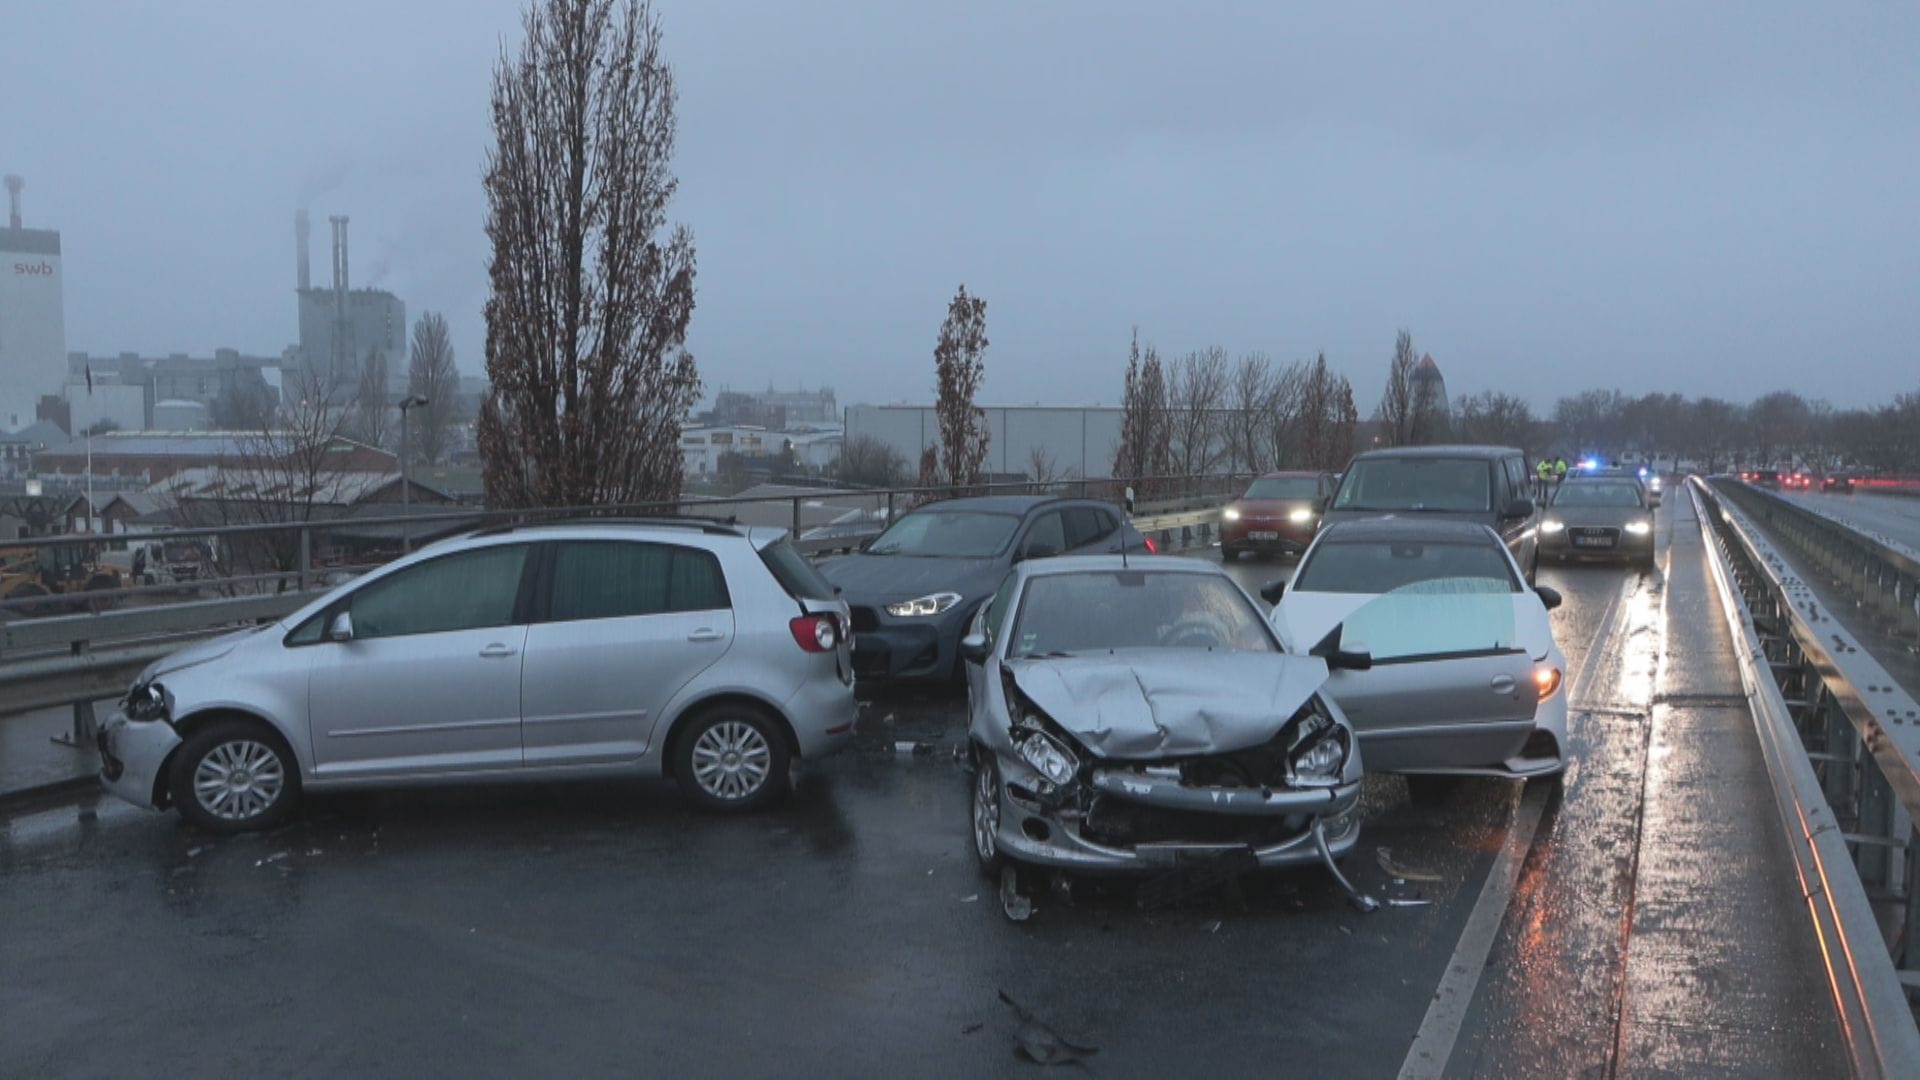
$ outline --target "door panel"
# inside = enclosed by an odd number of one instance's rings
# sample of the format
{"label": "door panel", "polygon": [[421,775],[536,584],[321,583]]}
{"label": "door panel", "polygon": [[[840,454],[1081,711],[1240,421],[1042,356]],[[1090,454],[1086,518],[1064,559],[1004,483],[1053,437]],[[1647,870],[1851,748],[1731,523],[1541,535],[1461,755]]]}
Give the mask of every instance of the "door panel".
{"label": "door panel", "polygon": [[309,720],[317,777],[346,778],[517,767],[520,761],[520,674],[526,635],[522,594],[527,575],[529,544],[507,544],[471,549],[428,560],[370,581],[347,596],[342,606],[354,625],[352,640],[315,642],[308,686]]}
{"label": "door panel", "polygon": [[1329,676],[1327,691],[1339,704],[1363,741],[1362,764],[1371,769],[1492,765],[1514,755],[1532,731],[1538,703],[1532,680],[1532,662],[1523,650],[1495,654],[1425,660],[1394,660],[1378,663],[1368,671],[1338,671]]}
{"label": "door panel", "polygon": [[553,544],[543,617],[529,629],[522,695],[524,754],[529,765],[582,764],[635,760],[651,748],[660,716],[679,691],[729,651],[736,627],[721,568],[712,553],[679,545],[625,541],[591,541]]}
{"label": "door panel", "polygon": [[525,625],[315,644],[309,698],[316,776],[336,779],[516,767],[521,763],[520,680],[526,629]]}

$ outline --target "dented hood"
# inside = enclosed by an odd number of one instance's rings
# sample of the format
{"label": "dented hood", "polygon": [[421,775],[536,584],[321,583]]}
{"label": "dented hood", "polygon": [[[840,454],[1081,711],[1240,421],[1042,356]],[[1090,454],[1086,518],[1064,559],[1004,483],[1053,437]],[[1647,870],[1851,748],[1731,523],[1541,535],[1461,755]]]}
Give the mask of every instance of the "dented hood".
{"label": "dented hood", "polygon": [[1220,652],[1172,649],[1132,650],[1096,656],[1014,660],[1005,664],[1023,695],[1098,757],[1141,760],[1231,752],[1259,745],[1271,739],[1327,678],[1325,663],[1317,658],[1274,653]]}

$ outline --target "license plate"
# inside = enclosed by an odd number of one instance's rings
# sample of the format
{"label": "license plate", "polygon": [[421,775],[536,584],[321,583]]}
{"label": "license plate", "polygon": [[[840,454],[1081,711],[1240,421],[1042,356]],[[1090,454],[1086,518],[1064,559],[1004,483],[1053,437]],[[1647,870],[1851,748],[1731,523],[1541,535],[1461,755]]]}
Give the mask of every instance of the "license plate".
{"label": "license plate", "polygon": [[1256,541],[1270,541],[1279,539],[1277,531],[1250,531],[1248,534],[1249,538]]}
{"label": "license plate", "polygon": [[1572,539],[1576,546],[1603,548],[1610,548],[1614,546],[1612,539],[1605,537],[1588,537],[1577,536]]}

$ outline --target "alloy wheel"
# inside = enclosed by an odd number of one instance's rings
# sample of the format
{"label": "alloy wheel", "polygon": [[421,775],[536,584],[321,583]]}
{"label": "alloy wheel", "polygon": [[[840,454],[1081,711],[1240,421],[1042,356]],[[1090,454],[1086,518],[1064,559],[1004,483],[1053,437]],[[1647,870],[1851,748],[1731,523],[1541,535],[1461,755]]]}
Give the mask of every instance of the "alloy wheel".
{"label": "alloy wheel", "polygon": [[991,864],[997,856],[997,835],[1000,824],[1001,810],[993,764],[983,758],[976,769],[973,814],[973,828],[977,854],[983,864]]}
{"label": "alloy wheel", "polygon": [[201,758],[194,771],[193,788],[196,801],[210,814],[225,821],[244,822],[260,816],[276,803],[286,786],[285,766],[278,754],[264,743],[249,739],[236,739],[217,744]]}
{"label": "alloy wheel", "polygon": [[714,798],[730,801],[739,801],[752,797],[765,785],[771,773],[772,752],[764,734],[753,725],[740,720],[725,720],[702,731],[693,745],[691,759],[695,779],[701,790]]}

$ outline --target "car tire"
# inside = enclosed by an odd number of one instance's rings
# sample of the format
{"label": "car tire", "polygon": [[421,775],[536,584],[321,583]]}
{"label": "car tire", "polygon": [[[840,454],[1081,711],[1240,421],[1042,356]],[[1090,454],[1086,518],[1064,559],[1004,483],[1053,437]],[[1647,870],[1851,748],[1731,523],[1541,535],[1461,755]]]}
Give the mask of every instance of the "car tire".
{"label": "car tire", "polygon": [[213,721],[192,732],[173,755],[168,765],[167,786],[171,802],[185,820],[204,831],[225,834],[268,830],[280,824],[291,814],[301,795],[299,763],[282,737],[262,721],[236,718]]}
{"label": "car tire", "polygon": [[1242,553],[1236,549],[1229,548],[1222,546],[1222,563],[1233,563],[1239,560]]}
{"label": "car tire", "polygon": [[1459,786],[1459,777],[1447,775],[1421,774],[1406,774],[1405,778],[1410,799],[1417,806],[1435,806],[1445,803]]}
{"label": "car tire", "polygon": [[1008,862],[998,844],[998,831],[1001,819],[1002,806],[999,794],[1001,782],[997,765],[992,752],[975,744],[973,752],[973,768],[970,783],[972,791],[969,802],[970,841],[979,870],[984,878],[997,882],[1002,868]]}
{"label": "car tire", "polygon": [[675,741],[674,774],[685,796],[703,810],[721,813],[744,813],[762,809],[786,795],[789,783],[790,751],[779,726],[758,710],[736,705],[722,705],[704,711],[691,719]]}

